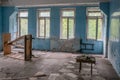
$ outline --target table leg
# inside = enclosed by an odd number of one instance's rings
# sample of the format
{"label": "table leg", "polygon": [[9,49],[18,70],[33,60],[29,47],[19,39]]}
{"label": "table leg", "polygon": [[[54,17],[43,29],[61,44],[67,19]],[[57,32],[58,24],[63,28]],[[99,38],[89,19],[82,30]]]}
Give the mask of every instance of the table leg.
{"label": "table leg", "polygon": [[91,64],[91,77],[92,75],[92,62]]}
{"label": "table leg", "polygon": [[81,61],[79,67],[79,73],[81,70]]}

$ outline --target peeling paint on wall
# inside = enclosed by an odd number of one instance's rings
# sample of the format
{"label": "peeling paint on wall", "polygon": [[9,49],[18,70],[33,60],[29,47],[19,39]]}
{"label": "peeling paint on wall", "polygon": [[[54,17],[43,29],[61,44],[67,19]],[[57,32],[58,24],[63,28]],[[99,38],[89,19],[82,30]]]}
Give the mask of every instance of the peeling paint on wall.
{"label": "peeling paint on wall", "polygon": [[51,51],[62,51],[71,52],[75,52],[79,50],[80,50],[80,40],[78,39],[62,40],[64,39],[62,39],[51,39],[50,41],[50,45]]}
{"label": "peeling paint on wall", "polygon": [[2,50],[2,11],[0,6],[0,50]]}
{"label": "peeling paint on wall", "polygon": [[120,1],[118,0],[111,0],[111,1],[110,5],[111,3],[110,8],[110,31],[109,42],[108,46],[109,44],[108,48],[109,46],[108,51],[108,57],[112,64],[119,76],[120,76]]}

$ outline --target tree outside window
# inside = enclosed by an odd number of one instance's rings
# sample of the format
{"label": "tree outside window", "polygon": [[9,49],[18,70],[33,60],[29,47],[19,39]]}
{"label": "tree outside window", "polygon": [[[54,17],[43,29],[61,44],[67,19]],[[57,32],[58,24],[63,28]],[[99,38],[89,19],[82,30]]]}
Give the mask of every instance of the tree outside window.
{"label": "tree outside window", "polygon": [[103,24],[102,26],[103,22],[102,24],[103,20],[103,16],[101,12],[97,7],[97,9],[91,8],[89,9],[88,7],[87,16],[87,39],[98,40],[102,40],[102,28]]}
{"label": "tree outside window", "polygon": [[61,12],[61,23],[60,36],[61,39],[70,39],[74,38],[74,25],[75,27],[74,23],[75,21],[74,20],[75,16],[75,12],[74,9],[62,9]]}
{"label": "tree outside window", "polygon": [[38,10],[38,22],[37,35],[39,38],[49,38],[50,36],[50,10],[48,9],[40,9],[42,10]]}
{"label": "tree outside window", "polygon": [[28,11],[26,10],[20,10],[18,13],[18,30],[19,36],[25,35],[28,34]]}

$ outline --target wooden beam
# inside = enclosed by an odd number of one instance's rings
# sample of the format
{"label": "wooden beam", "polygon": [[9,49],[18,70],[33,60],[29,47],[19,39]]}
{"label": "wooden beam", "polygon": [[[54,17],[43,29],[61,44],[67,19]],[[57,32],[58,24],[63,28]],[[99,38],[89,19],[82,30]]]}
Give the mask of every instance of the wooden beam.
{"label": "wooden beam", "polygon": [[18,40],[24,39],[25,35],[23,36],[22,36],[12,41],[8,42],[9,46],[10,45],[15,42],[20,41]]}

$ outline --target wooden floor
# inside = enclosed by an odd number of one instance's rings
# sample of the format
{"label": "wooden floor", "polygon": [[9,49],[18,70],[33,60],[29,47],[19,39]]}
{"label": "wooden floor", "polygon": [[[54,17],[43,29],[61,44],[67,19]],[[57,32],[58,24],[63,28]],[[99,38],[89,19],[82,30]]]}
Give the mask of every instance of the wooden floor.
{"label": "wooden floor", "polygon": [[[112,66],[108,60],[101,57],[103,56],[99,55],[93,55],[91,56],[95,56],[95,57],[97,61],[96,65],[93,65],[93,74],[91,77],[90,72],[90,64],[84,64],[82,65],[82,69],[80,73],[79,72],[79,64],[75,61],[76,56],[81,55],[80,53],[71,53],[59,52],[55,52],[37,51],[33,51],[33,54],[32,61],[24,61],[23,58],[24,54],[20,53],[21,54],[15,53],[8,56],[3,56],[3,53],[0,53],[0,80],[119,80],[119,78],[114,70]],[[42,77],[40,76],[44,74],[45,76]]]}

